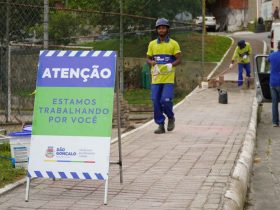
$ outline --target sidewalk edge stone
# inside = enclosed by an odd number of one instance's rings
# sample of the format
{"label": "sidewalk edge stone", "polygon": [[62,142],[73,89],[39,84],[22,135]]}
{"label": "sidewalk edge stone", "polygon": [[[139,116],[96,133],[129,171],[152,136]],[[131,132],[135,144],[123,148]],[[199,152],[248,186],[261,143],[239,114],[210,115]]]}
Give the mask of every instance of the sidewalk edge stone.
{"label": "sidewalk edge stone", "polygon": [[229,187],[225,194],[225,198],[223,206],[223,210],[243,210],[249,184],[250,174],[252,168],[253,160],[253,156],[256,136],[257,120],[258,104],[255,96],[252,106],[252,112],[250,122],[246,133],[245,138],[240,154],[233,171],[229,185]]}
{"label": "sidewalk edge stone", "polygon": [[9,191],[10,191],[19,186],[23,185],[26,181],[26,177],[25,177],[20,180],[13,183],[9,184],[2,188],[0,188],[0,195],[2,195],[8,192]]}

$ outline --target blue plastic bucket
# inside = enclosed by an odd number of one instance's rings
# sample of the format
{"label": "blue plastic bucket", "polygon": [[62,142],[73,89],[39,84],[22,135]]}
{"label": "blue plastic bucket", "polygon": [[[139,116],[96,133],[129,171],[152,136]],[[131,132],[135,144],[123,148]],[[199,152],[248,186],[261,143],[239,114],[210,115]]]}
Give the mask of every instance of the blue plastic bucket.
{"label": "blue plastic bucket", "polygon": [[32,125],[27,125],[23,127],[22,131],[25,131],[32,132]]}
{"label": "blue plastic bucket", "polygon": [[10,141],[11,155],[12,157],[15,161],[15,167],[20,167],[27,168],[29,155],[30,147],[31,136],[31,132],[29,131],[24,131],[20,132],[13,132],[8,134],[10,137]]}
{"label": "blue plastic bucket", "polygon": [[8,134],[8,136],[15,137],[26,137],[31,136],[31,132],[29,131],[22,131],[20,132],[13,132]]}

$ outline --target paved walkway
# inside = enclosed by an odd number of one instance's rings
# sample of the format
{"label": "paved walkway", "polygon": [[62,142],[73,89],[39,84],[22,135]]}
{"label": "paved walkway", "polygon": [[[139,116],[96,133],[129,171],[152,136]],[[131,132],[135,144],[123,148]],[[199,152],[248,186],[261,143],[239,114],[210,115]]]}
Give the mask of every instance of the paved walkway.
{"label": "paved walkway", "polygon": [[[96,181],[59,180],[36,179],[31,181],[30,202],[24,202],[24,185],[0,197],[0,209],[103,209],[121,210],[126,209],[167,209],[188,209],[192,210],[205,209],[218,209],[222,207],[225,193],[227,189],[231,173],[243,142],[250,119],[254,94],[254,90],[245,90],[234,88],[228,90],[229,104],[224,105],[218,103],[218,94],[216,89],[198,89],[176,109],[176,130],[159,136],[152,133],[156,127],[153,123],[123,139],[124,183],[119,183],[118,165],[111,165],[110,172],[108,206],[103,205],[104,182]],[[111,148],[111,161],[117,160],[118,154],[117,144],[113,144]]]}
{"label": "paved walkway", "polygon": [[[24,203],[24,190],[23,186],[5,195],[0,198],[0,209],[84,209],[179,209],[194,208],[216,209],[221,205],[224,194],[227,188],[228,179],[243,141],[250,117],[253,98],[253,90],[229,90],[229,104],[225,105],[217,103],[218,95],[216,89],[205,89],[195,93],[176,110],[176,130],[162,135],[156,135],[152,133],[156,127],[152,125],[140,130],[124,139],[123,149],[124,167],[124,184],[119,184],[118,166],[111,166],[109,189],[109,198],[107,206],[103,206],[103,183],[95,181],[51,180],[36,179],[32,180],[30,202]],[[113,144],[111,151],[111,160],[117,159],[117,145]]]}
{"label": "paved walkway", "polygon": [[274,128],[271,121],[272,116],[271,111],[271,103],[264,103],[262,109],[260,120],[258,127],[256,147],[255,163],[254,163],[252,176],[251,179],[251,183],[250,192],[248,198],[248,203],[247,210],[275,210],[280,208],[280,167],[279,163],[280,159],[279,155],[280,149],[280,143],[279,141],[280,127]]}

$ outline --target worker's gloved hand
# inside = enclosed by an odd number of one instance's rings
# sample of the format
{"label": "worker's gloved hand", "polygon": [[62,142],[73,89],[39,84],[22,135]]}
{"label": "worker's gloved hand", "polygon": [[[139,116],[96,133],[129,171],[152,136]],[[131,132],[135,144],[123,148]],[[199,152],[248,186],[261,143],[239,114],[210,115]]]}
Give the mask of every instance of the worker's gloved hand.
{"label": "worker's gloved hand", "polygon": [[229,66],[230,71],[231,70],[233,66],[232,62]]}
{"label": "worker's gloved hand", "polygon": [[243,57],[243,59],[247,59],[248,55],[246,54],[244,54]]}
{"label": "worker's gloved hand", "polygon": [[154,65],[152,75],[156,76],[156,75],[160,74],[160,71],[158,65]]}
{"label": "worker's gloved hand", "polygon": [[172,71],[172,63],[168,63],[164,65],[167,67],[167,71],[170,72]]}

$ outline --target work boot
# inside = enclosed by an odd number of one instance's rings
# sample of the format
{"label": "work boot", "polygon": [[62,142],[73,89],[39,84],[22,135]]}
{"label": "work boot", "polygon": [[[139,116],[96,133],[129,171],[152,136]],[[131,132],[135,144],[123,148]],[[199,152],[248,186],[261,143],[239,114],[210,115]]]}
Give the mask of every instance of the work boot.
{"label": "work boot", "polygon": [[156,134],[161,134],[165,133],[165,131],[164,124],[160,124],[158,128],[153,132]]}
{"label": "work boot", "polygon": [[172,131],[175,127],[175,118],[169,118],[168,120],[168,124],[167,129],[168,131]]}

